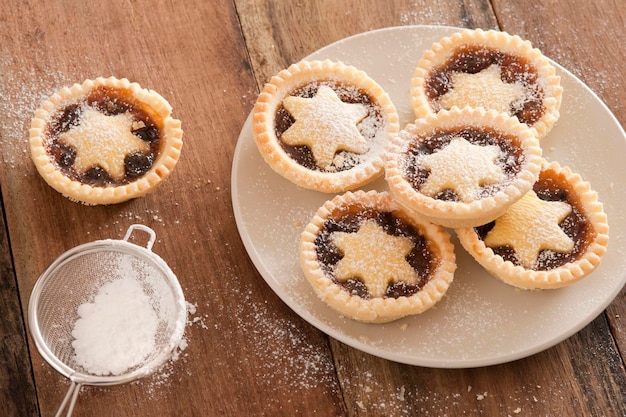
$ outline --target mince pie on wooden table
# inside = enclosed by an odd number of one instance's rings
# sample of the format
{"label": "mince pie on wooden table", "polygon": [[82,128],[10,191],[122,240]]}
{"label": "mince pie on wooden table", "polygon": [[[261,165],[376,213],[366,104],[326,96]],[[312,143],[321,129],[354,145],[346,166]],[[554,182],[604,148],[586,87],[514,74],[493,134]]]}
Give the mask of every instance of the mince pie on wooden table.
{"label": "mince pie on wooden table", "polygon": [[484,268],[503,281],[522,289],[543,289],[563,287],[583,278],[596,268],[607,249],[609,229],[606,216],[596,194],[582,178],[566,167],[562,167],[556,162],[544,162],[539,178],[532,190],[494,221],[481,226],[456,230],[462,245]]}
{"label": "mince pie on wooden table", "polygon": [[456,267],[454,251],[449,235],[442,227],[426,222],[421,222],[409,211],[398,205],[388,193],[356,191],[339,195],[325,203],[317,212],[302,234],[300,245],[300,258],[303,271],[319,297],[326,303],[346,317],[365,322],[381,323],[420,313],[431,307],[443,297],[452,281]]}
{"label": "mince pie on wooden table", "polygon": [[170,174],[178,160],[182,144],[181,121],[171,118],[171,105],[156,92],[142,88],[136,83],[111,77],[91,80],[62,89],[47,99],[36,112],[31,124],[30,135],[31,156],[39,172],[48,184],[70,199],[91,205],[119,203],[151,192]]}
{"label": "mince pie on wooden table", "polygon": [[562,88],[554,67],[537,48],[533,48],[530,42],[503,32],[477,29],[463,31],[442,39],[434,44],[430,50],[425,51],[415,70],[411,83],[410,98],[412,107],[417,118],[453,107],[481,107],[507,113],[535,129],[539,138],[544,137],[557,121],[562,98]]}
{"label": "mince pie on wooden table", "polygon": [[409,124],[391,140],[387,147],[385,166],[387,182],[393,195],[401,204],[415,211],[431,222],[448,227],[464,227],[484,224],[494,219],[530,190],[540,171],[542,151],[533,130],[513,117],[492,110],[488,111],[466,107],[462,109],[443,110]]}
{"label": "mince pie on wooden table", "polygon": [[253,109],[253,132],[256,143],[265,160],[276,172],[301,187],[326,192],[340,192],[358,187],[378,177],[383,171],[382,153],[389,136],[399,130],[398,115],[389,97],[379,85],[364,72],[338,62],[327,61],[306,61],[295,64],[277,74],[265,85]]}

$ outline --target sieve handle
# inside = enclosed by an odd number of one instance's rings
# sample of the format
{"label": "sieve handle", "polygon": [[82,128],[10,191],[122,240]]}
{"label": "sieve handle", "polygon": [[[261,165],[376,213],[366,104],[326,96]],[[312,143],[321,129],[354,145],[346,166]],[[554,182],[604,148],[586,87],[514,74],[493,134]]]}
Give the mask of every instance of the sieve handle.
{"label": "sieve handle", "polygon": [[83,385],[82,384],[71,381],[70,386],[61,404],[54,417],[58,417],[62,416],[62,413],[69,401],[69,405],[67,410],[66,417],[71,417],[79,393]]}
{"label": "sieve handle", "polygon": [[141,230],[149,234],[150,238],[146,246],[147,250],[151,250],[154,243],[156,239],[156,235],[154,231],[150,228],[144,225],[138,224],[132,224],[128,229],[123,239],[124,241],[128,241],[134,230],[137,229]]}

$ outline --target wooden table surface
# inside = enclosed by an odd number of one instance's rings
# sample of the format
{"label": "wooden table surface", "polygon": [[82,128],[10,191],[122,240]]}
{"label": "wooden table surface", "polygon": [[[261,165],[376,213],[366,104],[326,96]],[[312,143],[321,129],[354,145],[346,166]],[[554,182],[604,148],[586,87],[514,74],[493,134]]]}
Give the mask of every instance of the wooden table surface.
{"label": "wooden table surface", "polygon": [[[34,346],[26,324],[26,310],[33,285],[46,266],[65,250],[98,239],[121,238],[130,224],[143,223],[154,229],[158,238],[154,248],[178,276],[188,301],[197,306],[186,330],[188,348],[156,375],[131,384],[102,388],[85,386],[79,397],[74,416],[414,416],[626,416],[626,295],[623,290],[601,315],[575,335],[546,351],[511,363],[471,369],[436,369],[400,364],[363,353],[325,335],[290,310],[266,284],[246,254],[235,223],[231,200],[231,168],[238,135],[262,85],[275,73],[327,44],[354,34],[384,27],[425,24],[502,29],[527,39],[593,89],[623,125],[626,121],[625,9],[623,0],[436,0],[333,0],[323,1],[199,0],[31,1],[5,1],[0,7],[0,178],[3,214],[0,218],[0,294],[2,314],[0,321],[0,416],[53,416],[68,386],[68,381],[44,362]],[[182,157],[170,178],[151,195],[118,205],[88,207],[68,200],[49,187],[37,174],[28,152],[28,130],[31,116],[41,100],[59,88],[90,78],[112,75],[124,77],[160,92],[171,104],[185,131]]]}

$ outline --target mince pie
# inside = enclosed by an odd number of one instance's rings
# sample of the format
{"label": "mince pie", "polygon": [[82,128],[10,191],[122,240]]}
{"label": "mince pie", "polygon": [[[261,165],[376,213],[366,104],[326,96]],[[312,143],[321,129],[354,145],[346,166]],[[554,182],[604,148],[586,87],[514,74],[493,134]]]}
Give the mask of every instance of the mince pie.
{"label": "mince pie", "polygon": [[474,226],[486,223],[496,218],[530,189],[537,178],[540,169],[542,152],[533,130],[513,117],[491,110],[467,107],[462,109],[442,110],[406,126],[387,146],[385,166],[387,182],[393,195],[400,203],[434,223],[453,228]]}
{"label": "mince pie", "polygon": [[326,61],[303,61],[281,71],[267,83],[258,98],[253,111],[253,132],[256,143],[266,162],[279,174],[301,187],[326,192],[339,192],[358,187],[373,180],[383,172],[382,154],[388,138],[399,130],[398,115],[389,97],[382,88],[364,72],[338,62]]}
{"label": "mince pie", "polygon": [[457,230],[460,241],[465,249],[488,271],[508,284],[524,289],[545,289],[562,287],[573,283],[588,275],[599,263],[607,249],[609,228],[606,215],[597,195],[581,177],[555,162],[544,162],[539,178],[531,190],[501,216],[485,225]]}
{"label": "mince pie", "polygon": [[558,119],[562,95],[562,89],[559,76],[555,75],[555,68],[541,52],[532,46],[530,42],[503,32],[477,29],[463,31],[442,39],[425,52],[419,62],[412,78],[410,94],[411,105],[417,118],[456,106],[461,107],[481,107],[507,113],[536,130],[538,138],[544,137]]}
{"label": "mince pie", "polygon": [[91,80],[62,89],[47,99],[36,112],[31,124],[30,135],[31,156],[39,172],[48,184],[70,199],[90,205],[119,203],[151,192],[168,176],[177,163],[182,145],[181,121],[171,118],[171,105],[156,92],[142,88],[136,83],[111,77]]}
{"label": "mince pie", "polygon": [[442,227],[426,222],[421,222],[409,211],[397,204],[389,193],[373,191],[365,192],[360,190],[339,195],[325,203],[317,212],[302,234],[300,245],[300,258],[303,271],[319,297],[326,303],[346,317],[365,322],[379,323],[391,321],[402,317],[421,313],[431,307],[443,297],[452,281],[456,267],[454,249],[449,235]]}

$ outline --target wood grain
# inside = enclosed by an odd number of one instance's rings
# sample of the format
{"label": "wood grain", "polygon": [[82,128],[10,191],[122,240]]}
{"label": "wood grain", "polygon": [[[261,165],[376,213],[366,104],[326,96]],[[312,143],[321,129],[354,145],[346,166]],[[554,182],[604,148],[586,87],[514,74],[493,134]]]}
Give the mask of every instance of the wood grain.
{"label": "wood grain", "polygon": [[477,0],[454,1],[448,0],[435,2],[420,0],[361,1],[357,0],[325,1],[302,1],[297,3],[297,7],[292,3],[284,2],[236,0],[237,9],[248,48],[253,70],[260,87],[276,73],[320,48],[336,41],[355,34],[385,27],[420,24],[494,28],[496,24],[495,17],[488,2]]}
{"label": "wood grain", "polygon": [[[3,343],[0,358],[0,413],[4,415],[53,415],[69,383],[42,360],[31,341],[24,344],[26,307],[34,281],[54,258],[76,245],[104,238],[121,238],[130,224],[143,222],[158,233],[154,251],[173,268],[192,308],[186,333],[188,348],[156,375],[131,384],[112,387],[87,387],[81,392],[74,416],[238,416],[242,415],[293,416],[510,416],[561,415],[621,417],[626,414],[626,374],[623,360],[626,349],[626,292],[621,293],[605,313],[577,334],[547,351],[512,363],[478,369],[444,370],[401,365],[363,353],[324,335],[297,316],[268,287],[253,266],[238,235],[231,204],[230,173],[237,137],[262,85],[275,73],[327,44],[361,32],[391,26],[425,24],[503,29],[529,39],[595,90],[624,126],[626,94],[626,70],[614,62],[623,62],[626,13],[619,0],[561,1],[501,0],[279,1],[244,0],[186,1],[113,0],[104,4],[66,0],[52,0],[45,3],[25,0],[17,7],[0,7],[0,150],[0,186],[4,203],[8,239],[0,236],[2,279],[0,297],[7,309],[0,322]],[[185,130],[182,157],[172,175],[158,190],[141,199],[109,207],[87,207],[68,200],[49,187],[38,175],[28,155],[28,125],[39,102],[57,89],[88,78],[110,75],[126,77],[160,93],[171,103]]]}
{"label": "wood grain", "polygon": [[38,416],[37,400],[25,332],[24,318],[22,314],[16,282],[16,278],[10,253],[10,245],[6,231],[6,225],[4,221],[4,211],[0,205],[1,216],[0,221],[0,303],[3,307],[0,323],[0,339],[2,343],[0,347],[0,416]]}
{"label": "wood grain", "polygon": [[[607,332],[605,318],[599,318],[579,334],[565,342],[532,357],[508,364],[465,370],[445,370],[404,366],[390,362],[384,362],[338,343],[336,355],[339,359],[338,368],[346,398],[352,400],[348,405],[352,415],[385,416],[390,409],[399,415],[453,416],[467,415],[512,416],[516,415],[595,416],[621,416],[624,412],[625,380],[619,357],[611,340],[601,336]],[[610,358],[607,362],[597,362],[590,359],[599,355]]]}

